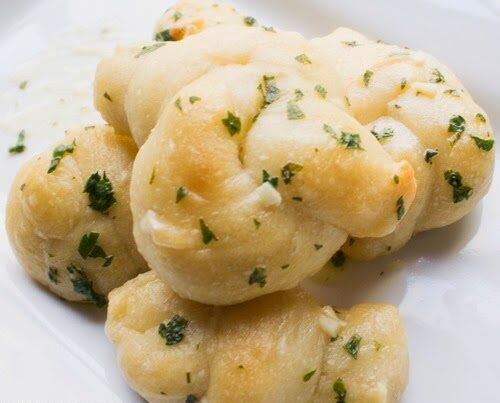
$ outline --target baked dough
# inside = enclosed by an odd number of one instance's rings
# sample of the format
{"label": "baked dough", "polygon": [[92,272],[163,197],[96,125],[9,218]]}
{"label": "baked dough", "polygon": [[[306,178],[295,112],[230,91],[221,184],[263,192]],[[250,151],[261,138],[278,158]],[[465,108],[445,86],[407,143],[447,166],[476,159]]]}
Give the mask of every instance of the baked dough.
{"label": "baked dough", "polygon": [[67,131],[64,139],[41,154],[34,156],[20,168],[11,189],[6,214],[7,233],[16,256],[30,276],[56,294],[69,301],[92,302],[99,306],[104,306],[109,291],[117,287],[146,269],[147,265],[137,251],[132,234],[132,219],[129,201],[129,187],[132,163],[138,150],[130,136],[117,133],[109,126],[86,127]]}
{"label": "baked dough", "polygon": [[[261,28],[219,26],[141,54],[124,50],[99,65],[96,82],[96,104],[107,120],[131,131],[138,144],[143,144],[134,166],[131,193],[135,237],[140,251],[153,269],[183,297],[205,303],[221,305],[237,303],[271,292],[295,287],[302,279],[317,272],[339,248],[348,236],[383,236],[393,231],[414,197],[415,187],[412,168],[404,161],[395,163],[371,134],[346,113],[337,79],[322,57],[298,34],[266,31]],[[127,80],[115,79],[119,63],[130,73]],[[110,93],[113,103],[98,94]]]}
{"label": "baked dough", "polygon": [[[310,295],[298,289],[268,295],[243,304],[227,307],[212,307],[179,298],[154,272],[141,275],[111,293],[105,332],[117,348],[119,364],[129,384],[149,402],[202,402],[219,403],[239,401],[251,403],[308,402],[343,402],[358,403],[375,402],[386,403],[398,401],[408,381],[408,357],[405,332],[396,307],[380,304],[363,304],[337,313],[330,307],[320,307]],[[339,400],[345,391],[344,400]]]}
{"label": "baked dough", "polygon": [[229,25],[258,26],[257,22],[254,18],[241,16],[232,5],[218,1],[206,0],[181,0],[172,7],[167,10],[158,21],[154,32],[153,39],[160,41],[179,41],[190,35],[196,34],[205,29],[219,25]]}
{"label": "baked dough", "polygon": [[[268,69],[264,71],[254,66],[227,66],[215,69],[183,88],[166,107],[150,137],[140,150],[134,165],[131,187],[131,204],[134,220],[134,234],[140,251],[153,269],[184,298],[217,305],[233,304],[272,292],[295,287],[303,279],[317,272],[338,249],[348,234],[381,236],[393,231],[399,219],[398,202],[411,204],[415,188],[412,169],[406,162],[394,163],[371,134],[334,104],[316,94],[310,82],[302,80],[292,71]],[[263,108],[264,98],[258,86],[265,86],[265,76],[274,76],[273,85],[280,90],[280,98]],[[237,131],[231,136],[231,116],[239,122]],[[257,283],[252,280],[258,272],[263,279]],[[290,113],[303,114],[300,119],[291,118]],[[193,104],[188,101],[193,95],[200,99]],[[347,140],[348,135],[358,139],[351,144]],[[296,89],[301,89],[301,99],[297,101]],[[393,181],[394,176],[401,178],[398,184]]]}
{"label": "baked dough", "polygon": [[330,35],[311,41],[333,64],[345,87],[349,113],[377,136],[385,150],[397,161],[407,160],[413,166],[417,182],[417,192],[415,200],[408,213],[391,235],[381,238],[352,239],[344,246],[344,251],[354,258],[366,260],[395,251],[404,245],[414,233],[441,227],[454,223],[471,211],[487,192],[492,178],[495,152],[491,125],[486,114],[476,103],[452,71],[434,58],[422,52],[370,40],[358,32],[345,28],[339,28]]}

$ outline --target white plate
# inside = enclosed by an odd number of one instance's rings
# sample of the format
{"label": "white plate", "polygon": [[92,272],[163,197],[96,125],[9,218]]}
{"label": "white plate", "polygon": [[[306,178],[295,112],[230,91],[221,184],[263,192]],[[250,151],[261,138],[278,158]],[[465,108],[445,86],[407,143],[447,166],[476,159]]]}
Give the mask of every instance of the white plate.
{"label": "white plate", "polygon": [[[100,119],[91,106],[91,82],[95,65],[101,56],[111,51],[114,43],[149,37],[155,19],[172,2],[155,0],[72,0],[68,1],[0,0],[0,153],[1,157],[0,196],[2,219],[0,250],[0,316],[0,402],[127,402],[142,401],[125,385],[115,361],[114,351],[103,332],[104,311],[62,302],[32,282],[22,271],[12,254],[3,229],[3,213],[9,185],[19,165],[32,154],[43,149],[61,135],[65,127],[96,122]],[[468,217],[450,227],[417,235],[400,253],[363,265],[348,264],[334,287],[309,282],[307,286],[323,301],[344,306],[363,301],[391,302],[399,306],[407,328],[411,360],[410,383],[403,402],[498,402],[497,383],[500,372],[500,215],[500,180],[498,171],[489,195]],[[370,1],[354,0],[254,0],[234,2],[238,7],[265,22],[282,28],[297,30],[308,36],[323,35],[341,25],[350,26],[374,37],[428,51],[453,68],[476,99],[488,112],[498,135],[500,127],[500,86],[498,82],[500,67],[500,3],[495,0]],[[7,156],[7,148],[15,143],[17,130],[27,130],[27,152],[15,157]],[[15,86],[26,78],[29,82],[24,92]],[[16,67],[31,59],[30,64]]]}

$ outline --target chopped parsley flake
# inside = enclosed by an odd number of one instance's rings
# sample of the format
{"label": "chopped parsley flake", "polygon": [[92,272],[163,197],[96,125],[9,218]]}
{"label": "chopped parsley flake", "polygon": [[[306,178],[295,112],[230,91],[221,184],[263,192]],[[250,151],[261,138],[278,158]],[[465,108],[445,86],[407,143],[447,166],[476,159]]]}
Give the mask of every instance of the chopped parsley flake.
{"label": "chopped parsley flake", "polygon": [[393,181],[397,184],[399,184],[400,180],[399,176],[398,175],[394,175],[393,177]]}
{"label": "chopped parsley flake", "polygon": [[201,101],[201,98],[197,96],[190,96],[189,100],[190,104],[195,104],[197,102]]}
{"label": "chopped parsley flake", "polygon": [[356,149],[363,150],[363,149],[360,145],[361,140],[359,134],[351,133],[342,131],[341,134],[341,138],[340,136],[339,142],[344,145],[346,149]]}
{"label": "chopped parsley flake", "polygon": [[432,76],[433,76],[430,80],[430,82],[435,83],[443,83],[445,82],[445,78],[437,68],[434,68],[432,72]]}
{"label": "chopped parsley flake", "polygon": [[102,176],[97,172],[93,173],[88,179],[84,188],[84,193],[88,193],[89,201],[89,207],[97,211],[99,211],[105,214],[116,201],[114,194],[113,187],[111,182],[106,175],[105,170]]}
{"label": "chopped parsley flake", "polygon": [[341,249],[334,254],[330,260],[334,267],[339,267],[343,266],[346,260],[346,256],[344,252]]}
{"label": "chopped parsley flake", "polygon": [[104,99],[105,97],[108,101],[113,102],[111,97],[108,92],[105,92],[104,95]]}
{"label": "chopped parsley flake", "polygon": [[285,166],[281,168],[281,175],[284,183],[287,184],[291,183],[293,177],[304,168],[303,167],[302,165],[291,162],[285,165]]}
{"label": "chopped parsley flake", "polygon": [[[165,43],[163,42],[159,42],[152,45],[146,46],[144,46],[141,50],[135,57],[136,58],[138,58],[144,55],[152,52],[165,45]],[[158,32],[157,36],[163,34],[161,33],[166,31],[163,31],[159,33]]]}
{"label": "chopped parsley flake", "polygon": [[295,58],[299,63],[304,64],[308,64],[308,65],[312,64],[311,60],[309,58],[306,54],[301,54],[295,57]]}
{"label": "chopped parsley flake", "polygon": [[243,18],[245,25],[249,26],[253,26],[255,25],[257,21],[254,17],[250,16],[247,16]]}
{"label": "chopped parsley flake", "polygon": [[292,199],[293,200],[298,202],[302,202],[303,200],[303,198],[299,196],[293,196]]}
{"label": "chopped parsley flake", "polygon": [[202,235],[202,241],[205,245],[206,244],[210,243],[213,239],[213,241],[218,241],[218,239],[216,235],[212,232],[203,219],[199,219],[199,223]]}
{"label": "chopped parsley flake", "polygon": [[308,382],[314,375],[316,371],[316,370],[317,369],[313,370],[303,375],[303,380],[304,382]]}
{"label": "chopped parsley flake", "polygon": [[479,122],[484,123],[486,122],[486,119],[484,115],[480,113],[477,113],[475,117]]}
{"label": "chopped parsley flake", "polygon": [[149,180],[149,184],[152,185],[155,179],[156,175],[156,169],[154,166]]}
{"label": "chopped parsley flake", "polygon": [[345,386],[342,379],[338,378],[335,382],[333,386],[333,391],[335,392],[336,396],[336,403],[347,403],[346,399],[347,393]]}
{"label": "chopped parsley flake", "polygon": [[177,10],[176,10],[173,15],[173,18],[176,23],[179,19],[183,18],[182,17],[182,13]]}
{"label": "chopped parsley flake", "polygon": [[437,149],[426,149],[424,153],[424,159],[426,163],[432,164],[432,158],[439,154]]}
{"label": "chopped parsley flake", "polygon": [[327,91],[322,85],[318,84],[314,87],[314,88],[316,92],[321,98],[326,99],[328,93]]}
{"label": "chopped parsley flake", "polygon": [[289,120],[299,120],[305,118],[305,115],[296,102],[297,101],[290,100],[287,104],[287,116]]}
{"label": "chopped parsley flake", "polygon": [[279,99],[280,95],[280,91],[276,84],[274,76],[268,76],[264,75],[261,83],[259,84],[258,89],[261,93],[264,99],[264,103],[263,108],[267,107],[269,105]]}
{"label": "chopped parsley flake", "polygon": [[344,346],[344,350],[349,354],[355,359],[357,359],[360,348],[360,343],[362,339],[358,334],[354,334]]}
{"label": "chopped parsley flake", "polygon": [[103,248],[97,245],[97,241],[100,235],[99,233],[94,232],[90,232],[83,235],[81,239],[79,244],[78,251],[81,257],[85,260],[90,257],[91,258],[103,258],[104,260],[103,267],[107,267],[112,263],[114,256],[112,255],[107,255]]}
{"label": "chopped parsley flake", "polygon": [[407,85],[407,80],[406,78],[402,78],[400,84],[400,89],[403,90],[404,90]]}
{"label": "chopped parsley flake", "polygon": [[177,204],[184,198],[188,195],[189,192],[188,191],[186,187],[182,186],[180,187],[179,187],[176,193],[176,197],[175,202]]}
{"label": "chopped parsley flake", "polygon": [[394,129],[389,127],[387,127],[380,131],[377,131],[375,127],[370,132],[376,137],[379,142],[387,138],[393,137],[394,135]]}
{"label": "chopped parsley flake", "polygon": [[397,201],[396,204],[397,221],[401,220],[405,213],[405,209],[404,200],[403,196],[400,196]]}
{"label": "chopped parsley flake", "polygon": [[[165,42],[171,41],[175,41],[177,40],[171,33],[170,29],[166,29],[157,33],[156,32],[155,39],[156,41]],[[138,57],[142,54],[139,54],[139,55],[135,57]]]}
{"label": "chopped parsley flake", "polygon": [[262,183],[266,183],[267,182],[273,186],[275,188],[277,188],[278,184],[278,178],[276,177],[271,176],[266,170],[263,170],[262,173]]}
{"label": "chopped parsley flake", "polygon": [[294,90],[295,96],[295,101],[299,101],[303,99],[304,95],[304,94],[300,89],[296,89]]}
{"label": "chopped parsley flake", "polygon": [[471,137],[475,142],[478,148],[483,150],[485,151],[489,151],[493,148],[495,140],[491,138],[483,138],[471,135]]}
{"label": "chopped parsley flake", "polygon": [[350,47],[356,47],[360,45],[355,40],[353,41],[342,41],[342,43]]}
{"label": "chopped parsley flake", "polygon": [[266,268],[264,267],[256,267],[252,272],[249,277],[248,282],[249,285],[258,284],[260,288],[263,288],[266,284]]}
{"label": "chopped parsley flake", "polygon": [[374,342],[375,350],[376,352],[380,351],[380,350],[383,346],[382,344],[375,340]]}
{"label": "chopped parsley flake", "polygon": [[259,229],[261,225],[261,222],[259,220],[255,219],[253,219],[253,223],[254,223],[256,229]]}
{"label": "chopped parsley flake", "polygon": [[222,119],[222,122],[227,129],[230,135],[233,136],[236,134],[240,133],[241,129],[241,122],[240,118],[231,112],[228,111],[227,116],[226,118]]}
{"label": "chopped parsley flake", "polygon": [[368,86],[373,75],[373,72],[367,69],[363,75],[363,80],[365,87],[369,87]]}
{"label": "chopped parsley flake", "polygon": [[180,97],[176,99],[174,103],[176,107],[179,111],[183,111],[182,102],[181,98]]}
{"label": "chopped parsley flake", "polygon": [[21,90],[25,90],[26,87],[28,83],[28,81],[26,80],[22,81],[21,81],[18,86],[19,89]]}
{"label": "chopped parsley flake", "polygon": [[54,267],[50,266],[48,270],[48,277],[51,282],[55,284],[57,284],[60,282],[58,278],[58,269]]}
{"label": "chopped parsley flake", "polygon": [[348,107],[351,107],[351,104],[349,98],[346,96],[344,96],[344,98],[345,102]]}
{"label": "chopped parsley flake", "polygon": [[453,187],[453,198],[454,204],[470,198],[473,193],[473,189],[468,186],[463,185],[462,180],[463,179],[460,173],[452,170],[447,170],[444,174],[445,179],[449,185]]}
{"label": "chopped parsley flake", "polygon": [[453,133],[462,134],[465,130],[465,126],[466,122],[464,118],[459,115],[455,115],[457,116],[454,116],[450,119],[448,128],[448,132]]}
{"label": "chopped parsley flake", "polygon": [[185,331],[189,322],[181,316],[177,314],[170,319],[166,326],[163,322],[159,325],[158,332],[161,337],[165,339],[165,342],[167,346],[178,344],[183,340]]}
{"label": "chopped parsley flake", "polygon": [[290,267],[290,264],[284,264],[286,265],[282,265],[281,268],[283,270],[284,270]]}
{"label": "chopped parsley flake", "polygon": [[62,144],[57,146],[53,151],[53,159],[52,159],[48,169],[47,173],[51,173],[55,171],[64,156],[67,154],[73,153],[76,144],[74,140],[73,143],[69,145],[66,145]]}
{"label": "chopped parsley flake", "polygon": [[448,89],[443,92],[443,94],[455,97],[459,97],[460,96],[456,90],[454,89]]}
{"label": "chopped parsley flake", "polygon": [[87,301],[94,303],[98,307],[103,307],[107,302],[106,296],[97,293],[93,288],[93,283],[89,280],[87,276],[82,270],[72,264],[67,267],[67,271],[69,272],[70,276],[71,283],[72,283],[74,292],[83,295]]}
{"label": "chopped parsley flake", "polygon": [[314,244],[315,250],[317,251],[323,248],[323,245],[321,244]]}
{"label": "chopped parsley flake", "polygon": [[262,26],[263,29],[268,32],[276,33],[276,29],[275,31],[274,27],[270,26]]}
{"label": "chopped parsley flake", "polygon": [[18,136],[17,141],[15,145],[9,148],[9,154],[18,154],[24,152],[26,147],[25,146],[24,142],[25,138],[25,130],[21,130],[18,134]]}
{"label": "chopped parsley flake", "polygon": [[199,400],[195,395],[189,394],[186,398],[185,403],[194,403],[199,402]]}

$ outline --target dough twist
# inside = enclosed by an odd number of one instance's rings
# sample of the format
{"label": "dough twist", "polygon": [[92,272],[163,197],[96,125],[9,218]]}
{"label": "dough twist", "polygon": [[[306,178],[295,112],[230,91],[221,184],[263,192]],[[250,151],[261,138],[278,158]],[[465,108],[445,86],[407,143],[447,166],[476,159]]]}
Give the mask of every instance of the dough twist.
{"label": "dough twist", "polygon": [[338,319],[331,307],[320,307],[310,295],[298,289],[276,293],[241,304],[228,307],[211,307],[179,298],[155,273],[151,272],[139,276],[111,293],[106,328],[107,335],[117,348],[119,363],[130,385],[149,402],[176,402],[181,403],[194,401],[220,403],[238,401],[251,402],[312,402],[343,401],[354,403],[398,401],[407,383],[408,375],[408,358],[404,328],[395,307],[379,304],[362,304],[338,313]]}
{"label": "dough twist", "polygon": [[109,126],[98,126],[66,131],[65,139],[38,156],[32,157],[19,171],[12,185],[7,206],[6,223],[8,235],[15,254],[29,275],[58,295],[70,301],[91,302],[101,306],[105,304],[107,293],[148,268],[137,251],[132,234],[132,219],[129,202],[129,188],[131,168],[137,149],[130,136],[117,133]]}

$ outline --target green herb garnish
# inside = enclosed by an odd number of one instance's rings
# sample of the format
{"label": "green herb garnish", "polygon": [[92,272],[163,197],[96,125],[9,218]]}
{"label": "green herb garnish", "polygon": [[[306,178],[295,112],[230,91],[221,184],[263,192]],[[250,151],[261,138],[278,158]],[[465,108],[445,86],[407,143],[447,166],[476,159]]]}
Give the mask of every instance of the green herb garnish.
{"label": "green herb garnish", "polygon": [[360,45],[355,40],[353,41],[342,41],[342,43],[346,45],[352,47],[356,47]]}
{"label": "green herb garnish", "polygon": [[278,184],[278,178],[276,177],[271,176],[266,170],[263,170],[262,173],[262,183],[266,183],[266,182],[270,184],[275,188],[277,188]]}
{"label": "green herb garnish", "polygon": [[95,210],[103,213],[107,213],[107,211],[116,201],[114,196],[113,187],[111,182],[106,175],[105,170],[102,176],[97,172],[93,173],[88,179],[84,188],[84,193],[88,193],[89,201],[89,207]]}
{"label": "green herb garnish", "polygon": [[179,343],[183,340],[184,336],[184,332],[188,325],[188,321],[181,316],[177,314],[170,319],[166,326],[163,322],[159,325],[158,332],[161,337],[165,339],[166,346],[174,345]]}
{"label": "green herb garnish", "polygon": [[350,149],[356,149],[363,150],[363,149],[360,145],[361,140],[359,134],[351,133],[342,131],[341,134],[339,141],[341,144],[345,145],[345,148]]}
{"label": "green herb garnish", "polygon": [[107,255],[103,248],[97,245],[97,241],[100,235],[100,233],[90,232],[83,235],[81,239],[79,244],[78,251],[80,255],[84,260],[88,258],[102,258],[105,260],[103,266],[103,267],[107,267],[111,264],[114,257],[113,255]]}
{"label": "green herb garnish", "polygon": [[474,140],[478,148],[479,148],[485,151],[489,151],[493,148],[495,140],[491,138],[483,138],[471,135],[470,137]]}
{"label": "green herb garnish", "polygon": [[363,75],[363,80],[365,87],[369,87],[368,86],[373,75],[373,72],[367,69]]}
{"label": "green herb garnish", "polygon": [[462,134],[465,130],[465,126],[466,122],[464,118],[459,115],[455,115],[457,116],[454,116],[450,119],[448,128],[448,132],[453,133]]}
{"label": "green herb garnish", "polygon": [[24,142],[25,138],[25,131],[23,128],[18,134],[18,136],[16,144],[8,149],[10,155],[11,154],[18,154],[24,152],[26,147],[25,146]]}
{"label": "green herb garnish", "polygon": [[[137,58],[138,58],[144,55],[152,52],[165,45],[165,43],[163,42],[159,42],[152,45],[142,47],[141,51],[134,57]],[[163,31],[159,33],[155,36],[161,35],[161,34],[166,31]]]}
{"label": "green herb garnish", "polygon": [[432,164],[432,158],[439,154],[437,149],[426,149],[424,153],[424,159],[426,163]]}
{"label": "green herb garnish", "polygon": [[183,111],[182,102],[181,98],[179,97],[175,100],[174,104],[178,110],[182,112]]}
{"label": "green herb garnish", "polygon": [[58,269],[52,266],[50,266],[48,270],[48,277],[51,282],[55,284],[57,284],[60,282],[58,278]]}
{"label": "green herb garnish", "polygon": [[[176,41],[176,38],[171,34],[170,29],[166,29],[157,33],[156,32],[155,39],[156,41],[165,42],[172,41]],[[145,53],[141,53],[136,56],[137,57],[138,57]],[[155,50],[157,48],[150,50],[151,51]],[[143,49],[143,50],[147,47],[144,47]],[[147,53],[149,52],[144,52]]]}
{"label": "green herb garnish", "polygon": [[318,84],[314,87],[314,88],[316,92],[321,98],[326,99],[328,93],[327,91],[322,85]]}
{"label": "green herb garnish", "polygon": [[299,120],[305,118],[305,115],[296,102],[297,101],[290,100],[287,104],[287,116],[289,120]]}
{"label": "green herb garnish", "polygon": [[285,166],[281,168],[281,175],[284,183],[287,184],[291,183],[293,177],[304,168],[303,167],[302,165],[291,162],[285,165]]}
{"label": "green herb garnish", "polygon": [[399,184],[400,180],[400,177],[398,175],[394,175],[393,177],[393,181],[397,184]]}
{"label": "green herb garnish", "polygon": [[257,21],[254,17],[250,16],[247,16],[243,18],[245,25],[249,26],[253,26],[255,25]]}
{"label": "green herb garnish", "polygon": [[62,159],[66,154],[72,154],[76,145],[75,141],[73,141],[73,143],[69,145],[64,145],[62,144],[57,146],[53,151],[53,159],[52,159],[48,169],[47,173],[51,173],[55,171]]}
{"label": "green herb garnish", "polygon": [[315,250],[317,251],[323,248],[323,245],[321,244],[314,244]]}
{"label": "green herb garnish", "polygon": [[260,288],[263,288],[266,284],[266,268],[264,267],[256,267],[252,272],[249,277],[248,281],[248,285],[259,284]]}
{"label": "green herb garnish", "polygon": [[444,174],[445,179],[449,185],[453,187],[453,198],[454,204],[470,198],[473,193],[473,189],[468,186],[462,184],[462,179],[463,179],[460,173],[452,170],[447,170]]}
{"label": "green herb garnish", "polygon": [[389,127],[387,127],[380,131],[377,131],[375,127],[370,132],[376,137],[379,142],[387,138],[393,137],[394,135],[394,129]]}
{"label": "green herb garnish", "polygon": [[228,111],[227,116],[226,118],[222,119],[222,122],[228,131],[231,136],[233,136],[236,134],[240,133],[241,129],[241,122],[240,118],[231,112]]}
{"label": "green herb garnish", "polygon": [[407,85],[407,80],[406,78],[402,78],[400,84],[400,89],[403,90]]}
{"label": "green herb garnish", "polygon": [[303,381],[306,382],[307,382],[312,378],[316,371],[316,370],[317,369],[313,370],[303,375]]}
{"label": "green herb garnish", "polygon": [[180,19],[182,18],[182,13],[180,11],[176,10],[173,15],[174,22],[176,22]]}
{"label": "green herb garnish", "polygon": [[443,83],[445,82],[445,78],[437,68],[434,68],[432,72],[433,77],[430,80],[430,82],[435,83]]}
{"label": "green herb garnish", "polygon": [[404,200],[403,196],[400,196],[397,201],[396,204],[397,221],[401,220],[405,213],[405,209]]}
{"label": "green herb garnish", "polygon": [[333,387],[333,391],[335,392],[336,396],[336,403],[346,403],[346,399],[347,393],[345,386],[342,379],[338,378],[334,384]]}
{"label": "green herb garnish", "polygon": [[301,54],[297,56],[296,55],[295,60],[302,64],[312,64],[312,62],[306,54]]}
{"label": "green herb garnish", "polygon": [[362,339],[358,334],[354,334],[344,346],[344,350],[349,354],[355,359],[357,359],[360,348],[360,343]]}
{"label": "green herb garnish", "polygon": [[264,99],[264,103],[263,108],[267,107],[269,105],[279,99],[280,95],[280,91],[276,84],[274,76],[269,76],[263,75],[263,82],[259,83],[258,89],[261,93]]}
{"label": "green herb garnish", "polygon": [[105,92],[104,95],[104,99],[105,97],[108,101],[113,102],[111,97],[108,92]]}
{"label": "green herb garnish", "polygon": [[88,278],[86,274],[82,270],[77,268],[75,265],[71,264],[66,268],[70,275],[70,280],[73,286],[73,290],[77,293],[83,295],[87,301],[94,303],[98,307],[103,307],[107,302],[106,296],[97,293],[93,288],[93,283]]}
{"label": "green herb garnish", "polygon": [[185,197],[187,196],[189,192],[188,191],[186,187],[182,186],[180,187],[179,187],[176,193],[176,197],[175,202],[177,204]]}
{"label": "green herb garnish", "polygon": [[477,120],[482,123],[485,123],[486,121],[486,119],[484,115],[480,113],[477,113],[475,116],[476,120]]}
{"label": "green herb garnish", "polygon": [[254,218],[253,221],[254,224],[256,229],[259,229],[261,225],[261,222],[258,220]]}
{"label": "green herb garnish", "polygon": [[26,80],[22,81],[21,81],[18,86],[19,89],[21,90],[25,90],[26,87],[28,83],[28,81]]}
{"label": "green herb garnish", "polygon": [[191,96],[189,99],[190,104],[195,104],[197,102],[201,101],[201,98],[197,96]]}
{"label": "green herb garnish", "polygon": [[218,239],[216,235],[212,232],[203,219],[199,219],[199,223],[202,235],[202,241],[205,245],[206,244],[210,243],[213,239],[213,241],[218,241]]}

